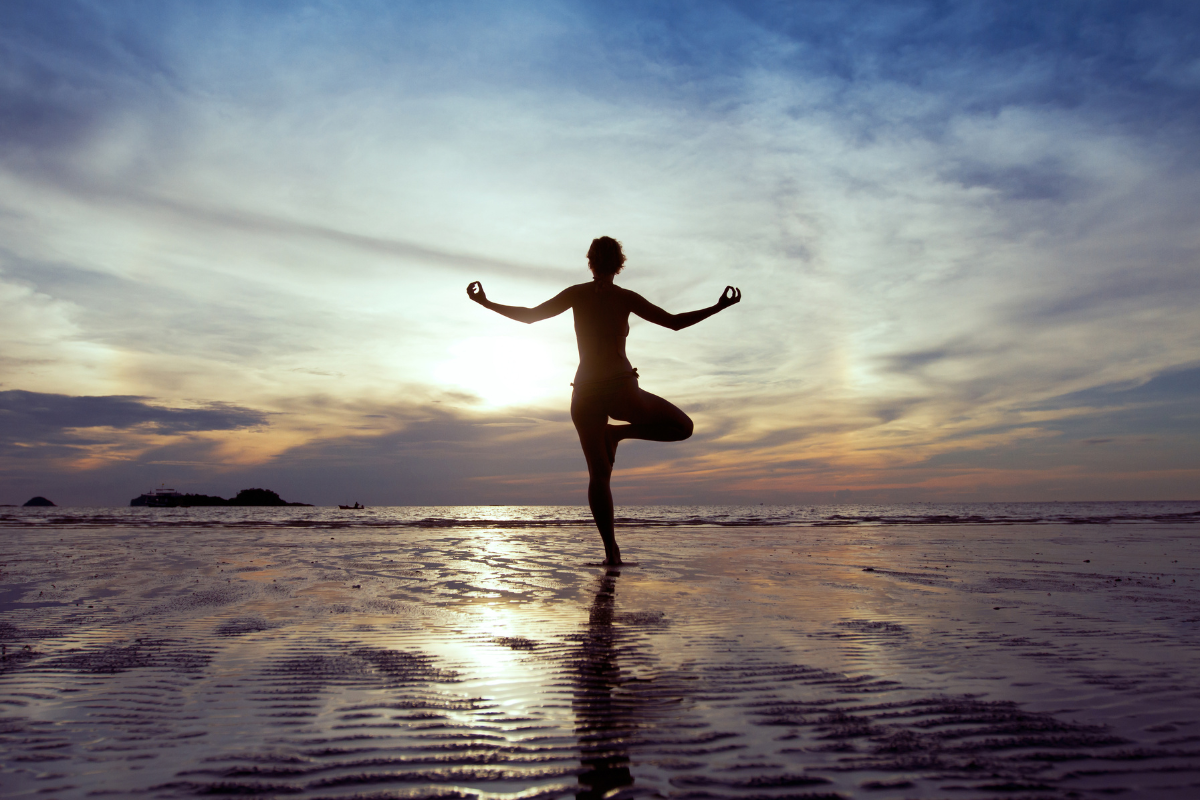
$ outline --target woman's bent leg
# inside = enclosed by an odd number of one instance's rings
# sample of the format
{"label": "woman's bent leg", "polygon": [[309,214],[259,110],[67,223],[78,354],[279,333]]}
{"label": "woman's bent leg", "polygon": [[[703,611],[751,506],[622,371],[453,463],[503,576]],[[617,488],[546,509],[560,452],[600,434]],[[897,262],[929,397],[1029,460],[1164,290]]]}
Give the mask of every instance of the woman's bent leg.
{"label": "woman's bent leg", "polygon": [[680,441],[689,438],[693,434],[694,424],[688,415],[668,401],[649,392],[637,388],[632,391],[615,396],[609,412],[612,417],[630,423],[625,425],[607,425],[607,435],[613,451],[620,441],[626,439],[638,439],[665,442]]}

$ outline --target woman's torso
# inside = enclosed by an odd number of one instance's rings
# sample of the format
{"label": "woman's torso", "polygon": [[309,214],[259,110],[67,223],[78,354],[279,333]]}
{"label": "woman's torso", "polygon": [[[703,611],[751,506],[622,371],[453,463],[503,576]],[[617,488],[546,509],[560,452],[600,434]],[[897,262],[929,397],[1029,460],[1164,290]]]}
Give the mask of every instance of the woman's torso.
{"label": "woman's torso", "polygon": [[626,355],[626,340],[630,329],[628,319],[630,312],[629,292],[614,284],[597,282],[573,286],[572,308],[580,362],[575,378],[576,383],[603,380],[630,372],[632,367]]}

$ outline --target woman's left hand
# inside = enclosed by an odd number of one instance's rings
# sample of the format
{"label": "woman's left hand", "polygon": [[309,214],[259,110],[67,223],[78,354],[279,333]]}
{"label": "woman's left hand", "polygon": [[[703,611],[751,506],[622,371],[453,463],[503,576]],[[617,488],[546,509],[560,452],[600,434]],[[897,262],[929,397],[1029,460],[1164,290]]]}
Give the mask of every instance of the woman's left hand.
{"label": "woman's left hand", "polygon": [[475,281],[468,285],[467,290],[468,297],[473,301],[481,304],[487,300],[481,282]]}
{"label": "woman's left hand", "polygon": [[741,301],[741,290],[732,286],[727,286],[723,292],[717,304],[718,310],[722,310]]}

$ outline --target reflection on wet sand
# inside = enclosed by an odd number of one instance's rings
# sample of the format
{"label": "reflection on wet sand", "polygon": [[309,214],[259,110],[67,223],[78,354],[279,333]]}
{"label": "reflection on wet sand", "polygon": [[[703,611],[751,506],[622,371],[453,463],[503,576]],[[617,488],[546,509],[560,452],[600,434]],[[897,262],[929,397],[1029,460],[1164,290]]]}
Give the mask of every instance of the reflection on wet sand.
{"label": "reflection on wet sand", "polygon": [[575,795],[582,800],[601,800],[614,790],[633,783],[626,740],[637,727],[632,717],[636,710],[635,704],[614,700],[614,690],[619,684],[621,673],[617,658],[616,632],[613,625],[617,571],[610,570],[599,579],[586,627],[580,638],[573,663],[575,687],[573,706],[584,772],[579,775],[580,790]]}
{"label": "reflection on wet sand", "polygon": [[754,800],[799,797],[961,798],[1110,796],[1194,797],[1199,783],[1200,704],[1193,685],[1200,651],[1200,543],[1192,527],[915,528],[877,532],[744,529],[735,543],[726,531],[646,532],[636,541],[640,568],[601,576],[570,557],[578,531],[332,531],[327,528],[98,529],[65,526],[7,532],[0,549],[5,584],[0,611],[0,782],[5,797],[181,797],[204,796],[498,800],[655,797]]}

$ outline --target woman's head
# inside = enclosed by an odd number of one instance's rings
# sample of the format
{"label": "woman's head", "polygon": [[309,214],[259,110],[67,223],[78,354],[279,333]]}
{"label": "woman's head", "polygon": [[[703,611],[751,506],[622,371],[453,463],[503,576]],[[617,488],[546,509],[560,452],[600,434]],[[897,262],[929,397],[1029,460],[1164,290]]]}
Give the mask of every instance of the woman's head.
{"label": "woman's head", "polygon": [[615,275],[621,271],[626,260],[620,242],[608,236],[604,236],[593,240],[587,254],[590,268],[597,274]]}

